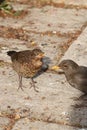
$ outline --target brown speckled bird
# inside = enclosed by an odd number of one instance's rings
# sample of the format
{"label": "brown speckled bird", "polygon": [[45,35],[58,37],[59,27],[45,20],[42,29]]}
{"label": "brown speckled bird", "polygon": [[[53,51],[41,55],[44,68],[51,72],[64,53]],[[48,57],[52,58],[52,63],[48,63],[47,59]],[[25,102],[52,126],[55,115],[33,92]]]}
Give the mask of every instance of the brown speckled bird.
{"label": "brown speckled bird", "polygon": [[33,89],[38,92],[37,88],[36,90],[35,81],[34,82],[33,78],[38,72],[41,68],[42,66],[42,61],[41,61],[44,55],[44,53],[39,49],[34,49],[32,50],[27,50],[18,52],[14,51],[8,51],[7,53],[10,57],[11,55],[12,65],[13,69],[16,71],[19,77],[19,85],[18,90],[20,87],[23,91],[22,81],[22,77],[29,78],[27,77],[31,78],[32,81],[31,86],[35,88]]}

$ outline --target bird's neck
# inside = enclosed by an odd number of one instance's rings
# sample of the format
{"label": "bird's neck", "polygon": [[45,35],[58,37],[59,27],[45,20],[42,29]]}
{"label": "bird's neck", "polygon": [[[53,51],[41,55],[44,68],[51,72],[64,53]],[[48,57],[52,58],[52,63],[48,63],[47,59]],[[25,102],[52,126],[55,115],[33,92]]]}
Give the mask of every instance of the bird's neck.
{"label": "bird's neck", "polygon": [[72,78],[74,76],[76,72],[76,70],[72,70],[74,71],[65,71],[65,75],[68,80]]}
{"label": "bird's neck", "polygon": [[35,68],[39,68],[42,64],[43,63],[39,60],[35,61],[37,60],[32,60],[32,62]]}

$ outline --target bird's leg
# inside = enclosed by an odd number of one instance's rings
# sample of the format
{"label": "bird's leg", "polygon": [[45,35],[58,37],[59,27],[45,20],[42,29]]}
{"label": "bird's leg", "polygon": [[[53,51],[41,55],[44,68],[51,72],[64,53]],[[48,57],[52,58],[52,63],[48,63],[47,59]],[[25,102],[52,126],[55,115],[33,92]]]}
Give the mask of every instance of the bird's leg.
{"label": "bird's leg", "polygon": [[32,83],[31,81],[31,87],[29,88],[33,87],[36,92],[40,92],[35,88],[37,88],[35,84],[37,82],[33,80],[35,79],[31,78]]}
{"label": "bird's leg", "polygon": [[18,91],[20,87],[23,92],[22,80],[22,77],[23,76],[19,75],[19,84]]}

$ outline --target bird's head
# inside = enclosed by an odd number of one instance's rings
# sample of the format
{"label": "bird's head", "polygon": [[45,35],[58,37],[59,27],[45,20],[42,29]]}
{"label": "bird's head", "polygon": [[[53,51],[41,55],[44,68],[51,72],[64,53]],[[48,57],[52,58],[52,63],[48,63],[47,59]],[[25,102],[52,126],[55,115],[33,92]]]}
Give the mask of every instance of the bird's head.
{"label": "bird's head", "polygon": [[33,52],[36,58],[40,59],[44,57],[44,52],[39,49],[34,49]]}
{"label": "bird's head", "polygon": [[78,67],[78,64],[71,60],[64,60],[60,62],[58,66],[54,66],[53,69],[56,70],[62,69],[64,72],[65,73],[71,73],[78,69],[79,65]]}
{"label": "bird's head", "polygon": [[78,67],[78,63],[77,65],[74,61],[70,60],[63,60],[58,66],[63,70],[66,72],[67,71],[73,71],[77,69]]}

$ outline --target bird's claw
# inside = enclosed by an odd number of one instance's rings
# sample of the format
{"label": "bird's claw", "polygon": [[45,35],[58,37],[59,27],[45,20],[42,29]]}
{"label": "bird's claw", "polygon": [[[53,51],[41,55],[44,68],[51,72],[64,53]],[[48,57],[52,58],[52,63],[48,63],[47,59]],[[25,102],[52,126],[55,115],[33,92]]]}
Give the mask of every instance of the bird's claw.
{"label": "bird's claw", "polygon": [[25,90],[22,88],[27,88],[24,86],[19,86],[17,90],[21,89],[23,91]]}
{"label": "bird's claw", "polygon": [[39,88],[36,86],[35,85],[36,81],[32,82],[30,82],[31,86],[29,87],[32,88],[33,87],[36,92],[40,92],[35,88]]}
{"label": "bird's claw", "polygon": [[17,92],[20,88],[23,92],[24,91],[23,87],[21,87],[19,86],[17,90]]}

